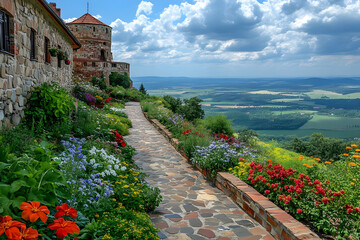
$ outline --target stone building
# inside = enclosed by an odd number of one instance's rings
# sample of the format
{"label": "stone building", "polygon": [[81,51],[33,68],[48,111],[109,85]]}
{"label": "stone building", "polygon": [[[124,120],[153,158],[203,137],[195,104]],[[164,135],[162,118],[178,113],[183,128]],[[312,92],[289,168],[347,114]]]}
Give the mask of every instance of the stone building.
{"label": "stone building", "polygon": [[[73,50],[80,48],[80,43],[60,17],[60,9],[56,9],[56,4],[49,5],[45,0],[0,0],[0,129],[2,125],[9,126],[13,124],[17,125],[24,114],[24,107],[30,95],[31,88],[44,82],[55,81],[65,87],[70,85],[72,81],[73,59]],[[49,48],[55,48],[63,50],[71,61],[70,65],[66,65],[64,60],[56,57],[51,57],[49,53]]]}
{"label": "stone building", "polygon": [[130,64],[123,62],[113,62],[113,58],[111,50],[111,44],[112,28],[97,19],[88,13],[69,23],[68,26],[82,45],[81,49],[74,50],[74,75],[77,79],[91,80],[92,76],[104,76],[108,84],[109,76],[112,72],[117,72],[121,74],[127,73],[130,77]]}

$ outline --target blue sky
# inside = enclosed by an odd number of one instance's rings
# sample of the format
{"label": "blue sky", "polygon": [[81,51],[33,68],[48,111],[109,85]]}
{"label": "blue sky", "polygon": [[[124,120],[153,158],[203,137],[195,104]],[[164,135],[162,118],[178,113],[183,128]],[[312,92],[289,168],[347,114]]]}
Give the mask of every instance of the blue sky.
{"label": "blue sky", "polygon": [[113,27],[113,40],[112,49],[114,60],[129,62],[131,66],[131,76],[177,76],[200,77],[266,77],[341,76],[360,76],[360,0],[354,0],[205,0],[146,0],[53,0],[62,10],[62,18],[67,21],[85,14],[88,1],[90,6],[89,13],[105,23]]}

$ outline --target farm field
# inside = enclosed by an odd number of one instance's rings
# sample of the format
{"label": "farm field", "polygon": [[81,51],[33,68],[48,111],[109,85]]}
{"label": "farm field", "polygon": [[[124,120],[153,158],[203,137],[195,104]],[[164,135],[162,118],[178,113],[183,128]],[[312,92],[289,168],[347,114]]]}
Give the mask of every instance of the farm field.
{"label": "farm field", "polygon": [[133,79],[135,83],[135,87],[143,83],[150,94],[159,96],[168,95],[181,98],[199,97],[202,101],[206,115],[224,114],[231,119],[236,130],[247,128],[256,130],[262,139],[288,139],[295,136],[302,137],[307,137],[316,132],[321,132],[326,136],[347,139],[352,139],[360,136],[360,78],[301,78],[279,79],[216,79],[142,77]]}

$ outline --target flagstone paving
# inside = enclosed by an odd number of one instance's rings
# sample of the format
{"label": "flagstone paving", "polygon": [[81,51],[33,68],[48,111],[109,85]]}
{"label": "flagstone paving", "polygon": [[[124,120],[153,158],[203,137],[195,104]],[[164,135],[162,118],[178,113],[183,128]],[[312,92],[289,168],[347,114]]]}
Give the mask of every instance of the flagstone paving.
{"label": "flagstone paving", "polygon": [[149,175],[147,179],[150,185],[158,187],[161,191],[163,198],[162,202],[150,216],[151,220],[156,227],[161,230],[158,234],[161,239],[183,240],[192,239],[197,240],[210,239],[227,240],[232,239],[255,240],[261,239],[266,240],[274,239],[265,229],[249,216],[228,197],[215,187],[211,186],[204,178],[201,173],[194,169],[145,118],[142,113],[139,103],[131,102],[126,104],[126,111],[134,127],[130,129],[130,133],[125,140],[137,150],[134,159],[137,165],[143,169],[141,170]]}

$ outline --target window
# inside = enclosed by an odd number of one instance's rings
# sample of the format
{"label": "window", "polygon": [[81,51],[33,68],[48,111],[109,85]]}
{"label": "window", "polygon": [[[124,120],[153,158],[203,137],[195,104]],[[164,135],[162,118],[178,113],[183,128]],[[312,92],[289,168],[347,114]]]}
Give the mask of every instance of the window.
{"label": "window", "polygon": [[31,29],[30,36],[30,60],[35,60],[35,37],[36,33],[34,29]]}
{"label": "window", "polygon": [[50,59],[52,58],[50,58],[49,49],[49,39],[46,37],[45,36],[44,43],[44,59],[45,63],[50,63]]}
{"label": "window", "polygon": [[116,68],[117,66],[114,62],[112,65],[113,68]]}
{"label": "window", "polygon": [[105,51],[103,50],[101,50],[101,54],[100,59],[101,60],[105,61],[106,59],[105,55]]}
{"label": "window", "polygon": [[[59,54],[57,57],[57,60],[58,68],[61,68],[61,59]],[[61,49],[60,45],[59,47],[58,45],[58,49]]]}
{"label": "window", "polygon": [[106,29],[106,34],[108,34],[108,29]]}
{"label": "window", "polygon": [[102,42],[104,43],[102,44],[106,46],[106,42]]}
{"label": "window", "polygon": [[92,67],[96,67],[96,63],[94,62],[92,62]]}
{"label": "window", "polygon": [[9,16],[5,12],[0,10],[0,50],[7,51],[5,52],[10,52],[10,31]]}
{"label": "window", "polygon": [[105,64],[104,62],[103,67],[106,67],[106,63]]}
{"label": "window", "polygon": [[87,62],[83,62],[83,66],[87,66]]}
{"label": "window", "polygon": [[93,31],[95,32],[95,27],[93,27]]}

